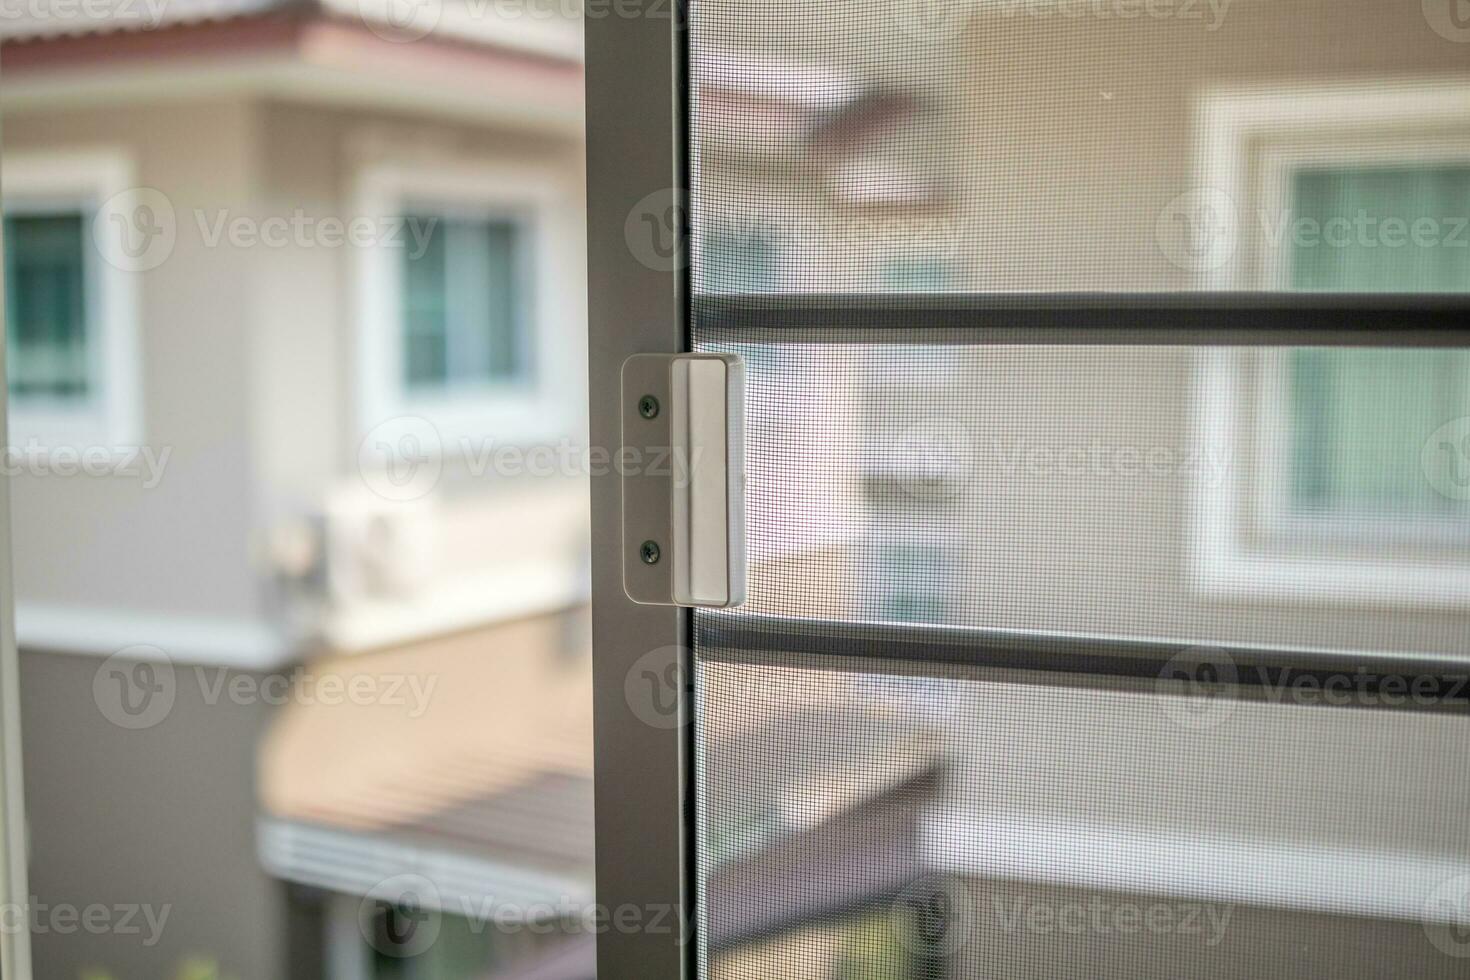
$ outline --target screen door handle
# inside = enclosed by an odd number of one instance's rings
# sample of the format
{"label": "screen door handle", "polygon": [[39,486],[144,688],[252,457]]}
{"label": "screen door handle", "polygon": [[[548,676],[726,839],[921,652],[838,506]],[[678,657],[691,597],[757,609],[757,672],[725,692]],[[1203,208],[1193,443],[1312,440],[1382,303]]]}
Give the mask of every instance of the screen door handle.
{"label": "screen door handle", "polygon": [[614,462],[622,475],[624,583],[628,597],[638,603],[723,608],[740,604],[745,598],[744,458],[744,364],[739,356],[727,354],[639,354],[625,360],[622,371],[622,444]]}

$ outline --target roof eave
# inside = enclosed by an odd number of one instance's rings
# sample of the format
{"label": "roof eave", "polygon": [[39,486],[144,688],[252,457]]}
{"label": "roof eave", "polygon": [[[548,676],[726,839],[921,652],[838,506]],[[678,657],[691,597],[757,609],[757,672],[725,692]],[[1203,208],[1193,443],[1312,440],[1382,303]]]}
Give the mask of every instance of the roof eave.
{"label": "roof eave", "polygon": [[1,46],[6,76],[0,104],[10,111],[243,97],[258,97],[343,107],[411,112],[416,115],[574,132],[582,130],[582,68],[579,60],[431,35],[409,44],[396,43],[374,33],[364,22],[290,12],[165,27],[154,30],[5,41]]}

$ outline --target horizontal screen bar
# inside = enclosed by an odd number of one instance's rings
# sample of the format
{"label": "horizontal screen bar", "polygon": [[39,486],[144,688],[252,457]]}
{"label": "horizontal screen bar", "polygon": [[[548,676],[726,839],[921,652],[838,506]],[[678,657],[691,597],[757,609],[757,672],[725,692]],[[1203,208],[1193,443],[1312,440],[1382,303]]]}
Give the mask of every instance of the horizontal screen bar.
{"label": "horizontal screen bar", "polygon": [[818,669],[947,676],[962,668],[966,677],[982,673],[990,679],[1075,687],[1099,687],[1169,693],[1196,674],[1206,687],[1228,683],[1238,697],[1252,700],[1271,699],[1322,705],[1470,713],[1470,657],[1427,657],[1312,649],[1287,649],[1225,644],[1209,645],[1180,641],[907,624],[847,622],[722,614],[698,616],[697,639],[701,658],[719,662],[760,664],[778,658],[782,665],[793,666],[792,656],[811,658],[801,665]]}
{"label": "horizontal screen bar", "polygon": [[[1060,345],[1395,346],[1457,347],[1470,345],[1470,295],[1261,293],[1206,292],[1169,294],[774,294],[695,296],[691,304],[696,333],[711,330],[771,331],[762,341],[780,344],[784,330],[821,331],[821,343],[847,343]],[[811,333],[803,333],[800,342],[812,343]]]}

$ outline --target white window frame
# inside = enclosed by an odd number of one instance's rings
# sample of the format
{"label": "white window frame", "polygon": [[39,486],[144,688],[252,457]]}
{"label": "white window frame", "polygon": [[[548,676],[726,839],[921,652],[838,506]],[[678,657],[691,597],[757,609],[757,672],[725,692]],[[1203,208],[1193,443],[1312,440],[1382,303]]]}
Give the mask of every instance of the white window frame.
{"label": "white window frame", "polygon": [[556,366],[571,363],[577,340],[574,316],[557,276],[565,274],[556,252],[560,242],[558,203],[567,196],[552,177],[525,166],[449,161],[433,165],[376,164],[358,172],[355,214],[379,219],[381,228],[406,215],[467,213],[515,222],[521,227],[529,254],[529,384],[516,382],[479,391],[438,394],[411,391],[403,380],[403,248],[414,245],[410,231],[378,236],[373,243],[356,250],[358,439],[370,433],[387,440],[414,432],[417,419],[427,419],[439,432],[441,454],[452,457],[488,444],[526,447],[574,436],[582,419],[567,398],[558,396]]}
{"label": "white window frame", "polygon": [[[1222,448],[1234,463],[1229,477],[1212,486],[1200,480],[1194,494],[1193,583],[1203,595],[1308,602],[1375,603],[1409,607],[1470,608],[1470,557],[1431,551],[1426,544],[1465,543],[1464,522],[1442,519],[1375,521],[1371,515],[1312,517],[1291,512],[1282,441],[1289,413],[1287,351],[1250,352],[1210,349],[1196,353],[1197,432],[1201,447]],[[1282,292],[1289,288],[1289,231],[1274,248],[1262,232],[1262,220],[1293,220],[1287,212],[1291,174],[1303,165],[1470,164],[1470,86],[1424,80],[1368,87],[1324,84],[1288,89],[1240,89],[1203,98],[1199,121],[1202,136],[1199,186],[1222,191],[1236,207],[1239,232],[1231,259],[1205,277],[1205,289]],[[1256,356],[1258,377],[1248,400],[1242,398],[1249,359]],[[1246,432],[1252,433],[1255,452],[1246,452]],[[1246,527],[1256,530],[1257,541],[1247,541]],[[1248,480],[1239,479],[1241,465],[1249,467]]]}
{"label": "white window frame", "polygon": [[137,188],[134,161],[123,151],[102,149],[70,151],[21,151],[5,154],[0,160],[5,214],[12,215],[80,209],[89,246],[83,248],[84,273],[89,289],[86,312],[89,343],[89,393],[85,401],[74,407],[43,399],[12,396],[8,424],[9,444],[22,454],[45,454],[63,447],[78,450],[104,449],[119,456],[143,441],[143,412],[139,346],[139,272],[121,269],[106,261],[96,243],[94,222],[100,208],[114,196]]}

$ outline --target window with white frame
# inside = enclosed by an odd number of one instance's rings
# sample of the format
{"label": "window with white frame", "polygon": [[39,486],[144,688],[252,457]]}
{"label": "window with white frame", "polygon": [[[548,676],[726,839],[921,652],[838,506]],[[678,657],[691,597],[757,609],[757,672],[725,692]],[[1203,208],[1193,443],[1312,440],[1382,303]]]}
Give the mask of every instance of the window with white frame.
{"label": "window with white frame", "polygon": [[363,432],[412,418],[427,419],[438,431],[444,453],[472,443],[531,445],[573,433],[579,418],[558,372],[577,345],[569,299],[554,277],[574,259],[575,239],[558,233],[562,193],[551,178],[533,172],[491,165],[449,164],[442,166],[377,166],[360,175],[359,213],[377,217],[390,232],[361,250],[358,274],[360,342],[359,413]]}
{"label": "window with white frame", "polygon": [[4,157],[5,309],[10,442],[21,452],[44,452],[60,446],[120,450],[139,441],[139,390],[136,359],[136,273],[107,260],[94,237],[99,211],[135,184],[127,157],[110,152],[27,153]]}
{"label": "window with white frame", "polygon": [[403,352],[403,383],[410,393],[473,391],[530,383],[533,352],[529,234],[525,221],[509,216],[443,216],[422,211],[405,217],[407,225],[419,227],[422,237],[415,247],[404,250],[401,323]]}
{"label": "window with white frame", "polygon": [[[1308,598],[1379,598],[1430,606],[1463,603],[1470,580],[1470,473],[1461,473],[1467,454],[1445,430],[1470,417],[1470,354],[1452,349],[1293,348],[1267,352],[1203,353],[1201,420],[1203,437],[1245,463],[1235,480],[1199,492],[1198,578],[1208,591]],[[1205,177],[1234,201],[1241,229],[1236,253],[1213,284],[1221,288],[1342,293],[1460,293],[1470,291],[1470,138],[1464,131],[1463,90],[1427,85],[1418,101],[1423,118],[1405,119],[1372,93],[1346,90],[1216,98],[1204,115],[1211,154]]]}

